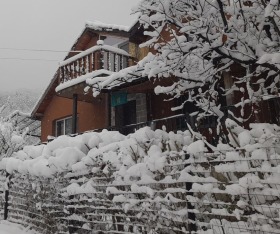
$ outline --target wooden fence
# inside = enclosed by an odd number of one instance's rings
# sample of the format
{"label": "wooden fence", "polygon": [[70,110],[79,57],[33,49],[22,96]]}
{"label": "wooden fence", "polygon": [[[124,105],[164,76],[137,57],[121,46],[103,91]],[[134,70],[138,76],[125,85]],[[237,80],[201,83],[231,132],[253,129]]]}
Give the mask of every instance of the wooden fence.
{"label": "wooden fence", "polygon": [[[9,178],[10,182],[8,189],[4,173],[0,181],[3,188],[2,193],[9,189],[8,204],[8,220],[34,229],[41,233],[127,233],[205,233],[210,230],[216,234],[241,233],[280,233],[280,165],[279,147],[258,148],[258,154],[242,149],[233,149],[199,153],[192,155],[180,152],[169,151],[166,155],[168,163],[154,180],[135,178],[126,179],[119,176],[114,165],[109,165],[106,171],[102,170],[96,171],[90,168],[82,173],[66,172],[58,175],[53,179],[46,179],[15,173]],[[2,207],[5,202],[4,196],[0,196]]]}

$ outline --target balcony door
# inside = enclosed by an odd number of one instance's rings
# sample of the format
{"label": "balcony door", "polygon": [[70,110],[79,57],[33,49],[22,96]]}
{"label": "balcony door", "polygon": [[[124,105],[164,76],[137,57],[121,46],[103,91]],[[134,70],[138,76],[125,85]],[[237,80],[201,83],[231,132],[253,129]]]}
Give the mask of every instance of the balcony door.
{"label": "balcony door", "polygon": [[136,122],[136,100],[131,100],[133,101],[128,101],[127,103],[120,105],[116,106],[115,109],[115,120],[116,128],[123,134],[128,134],[134,132],[134,126],[130,127],[127,125],[135,124]]}

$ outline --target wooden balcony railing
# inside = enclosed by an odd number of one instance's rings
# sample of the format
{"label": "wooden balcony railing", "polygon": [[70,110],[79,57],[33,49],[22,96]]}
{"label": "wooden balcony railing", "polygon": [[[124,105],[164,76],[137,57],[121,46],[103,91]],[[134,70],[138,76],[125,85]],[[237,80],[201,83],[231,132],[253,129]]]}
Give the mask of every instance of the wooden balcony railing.
{"label": "wooden balcony railing", "polygon": [[111,46],[104,45],[100,46],[95,46],[72,57],[60,63],[59,74],[59,83],[61,84],[70,80],[72,80],[84,75],[91,73],[94,71],[103,69],[109,71],[116,72],[128,67],[128,63],[130,56],[126,51]]}

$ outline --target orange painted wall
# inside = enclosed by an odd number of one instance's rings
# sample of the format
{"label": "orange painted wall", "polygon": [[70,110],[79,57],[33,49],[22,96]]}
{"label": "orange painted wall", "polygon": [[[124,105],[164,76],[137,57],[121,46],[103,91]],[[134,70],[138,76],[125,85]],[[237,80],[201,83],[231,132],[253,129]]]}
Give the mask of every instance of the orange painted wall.
{"label": "orange painted wall", "polygon": [[[108,125],[107,100],[107,96],[103,96],[102,98],[94,99],[92,103],[78,101],[78,132],[83,132],[89,130],[97,129],[102,128],[106,128]],[[51,102],[47,108],[42,119],[41,124],[41,133],[42,131],[41,139],[42,143],[47,140],[47,136],[51,135],[52,137],[55,133],[55,129],[54,126],[55,120],[70,116],[72,115],[72,101],[73,100],[57,96],[54,96]]]}

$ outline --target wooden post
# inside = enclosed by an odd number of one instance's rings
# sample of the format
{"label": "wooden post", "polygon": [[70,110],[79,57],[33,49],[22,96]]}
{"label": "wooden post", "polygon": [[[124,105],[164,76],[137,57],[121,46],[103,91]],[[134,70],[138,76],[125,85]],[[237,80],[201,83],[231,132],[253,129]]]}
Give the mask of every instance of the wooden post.
{"label": "wooden post", "polygon": [[114,53],[112,55],[113,57],[112,61],[113,65],[112,63],[113,69],[112,71],[114,72],[118,70],[115,69],[117,69],[116,64],[116,54]]}
{"label": "wooden post", "polygon": [[73,104],[72,119],[72,134],[78,133],[77,132],[77,114],[78,98],[78,94],[73,94]]}
{"label": "wooden post", "polygon": [[[188,221],[188,231],[190,234],[194,231],[197,231],[197,227],[195,223],[192,223]],[[194,222],[196,221],[196,217],[194,212],[190,212],[189,214],[188,212],[188,219],[193,221]],[[185,184],[187,192],[188,190],[189,192],[192,188],[193,183],[191,182],[186,182]],[[187,209],[191,209],[193,210],[196,208],[190,203],[192,202],[187,201]],[[190,155],[188,154],[185,155],[185,160],[188,160],[190,157]],[[193,196],[193,193],[189,193],[191,192],[187,193],[192,196]]]}
{"label": "wooden post", "polygon": [[7,171],[6,176],[6,183],[5,196],[4,211],[4,220],[7,220],[8,218],[8,210],[9,200],[9,196],[10,180],[10,175]]}
{"label": "wooden post", "polygon": [[99,51],[98,56],[99,54],[99,65],[98,69],[104,69],[104,63],[103,59],[104,59],[102,51]]}
{"label": "wooden post", "polygon": [[[76,227],[75,229],[75,226],[76,222],[72,220],[68,220],[68,230],[69,234],[71,234],[76,233],[77,229]],[[70,215],[74,214],[75,212],[75,208],[69,208],[69,211]],[[70,200],[74,199],[74,195],[70,195],[69,197],[69,201],[72,201]],[[71,202],[68,204],[72,205],[75,203]]]}
{"label": "wooden post", "polygon": [[108,98],[107,102],[108,100],[107,106],[108,104],[108,129],[113,130],[111,129],[112,125],[111,118],[112,118],[112,114],[111,111],[112,113],[111,102],[111,93],[109,90],[108,94],[107,98]]}

